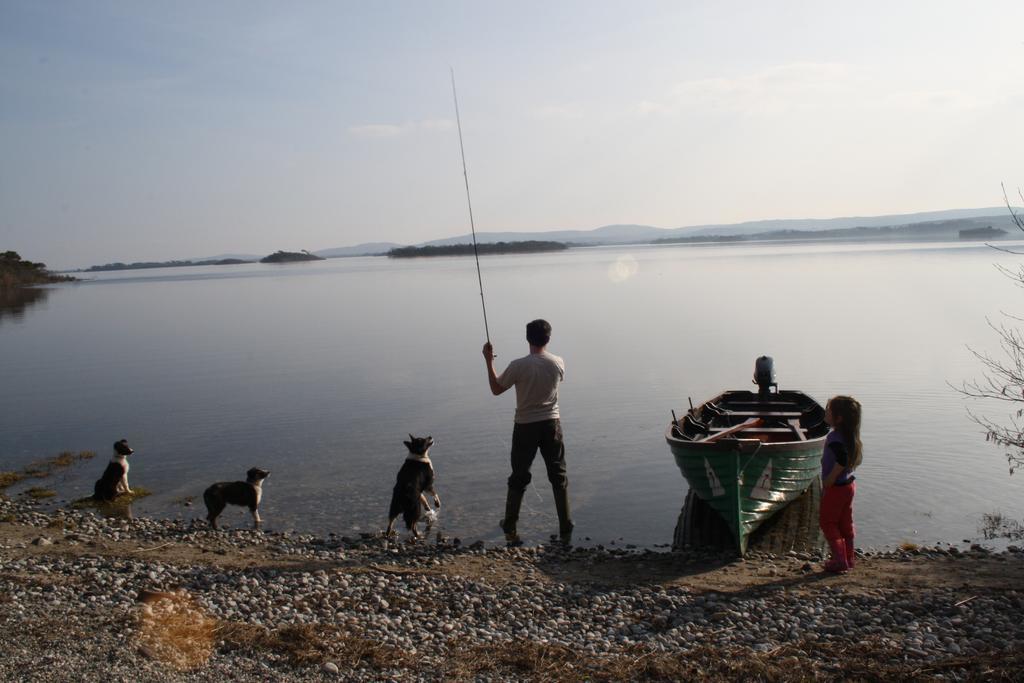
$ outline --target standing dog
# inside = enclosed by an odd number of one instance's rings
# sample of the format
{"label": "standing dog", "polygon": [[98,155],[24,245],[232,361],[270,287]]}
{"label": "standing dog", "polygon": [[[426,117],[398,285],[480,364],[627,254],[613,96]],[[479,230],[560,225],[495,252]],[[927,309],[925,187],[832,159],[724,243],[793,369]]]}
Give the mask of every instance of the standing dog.
{"label": "standing dog", "polygon": [[94,488],[94,499],[100,501],[111,501],[120,493],[132,493],[128,483],[127,475],[129,470],[129,465],[127,457],[133,453],[133,449],[128,446],[127,439],[122,439],[114,443],[113,447],[115,452],[100,479],[96,481]]}
{"label": "standing dog", "polygon": [[[437,511],[440,507],[440,500],[434,488],[434,473],[428,452],[433,443],[432,437],[419,438],[409,434],[410,440],[403,442],[408,449],[409,453],[397,476],[390,505],[386,535],[390,536],[394,534],[394,525],[399,515],[403,516],[406,526],[411,532],[413,538],[418,538],[417,523],[420,519],[424,510],[431,512],[425,493],[431,492]],[[431,522],[428,516],[428,529]]]}
{"label": "standing dog", "polygon": [[227,504],[239,505],[248,507],[252,514],[255,528],[259,528],[262,521],[257,510],[262,497],[262,483],[269,476],[270,472],[257,468],[253,468],[247,471],[247,481],[225,482],[215,483],[206,489],[204,493],[204,499],[208,512],[207,518],[213,528],[218,529],[216,519],[223,511]]}

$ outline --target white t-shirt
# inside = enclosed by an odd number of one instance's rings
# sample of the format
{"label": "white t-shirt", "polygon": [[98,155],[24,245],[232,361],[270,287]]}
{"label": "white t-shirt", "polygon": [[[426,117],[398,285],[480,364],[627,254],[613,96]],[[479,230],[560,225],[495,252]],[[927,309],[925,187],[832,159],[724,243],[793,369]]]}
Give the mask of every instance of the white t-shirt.
{"label": "white t-shirt", "polygon": [[512,361],[498,379],[498,383],[505,388],[516,387],[517,404],[514,421],[518,424],[523,424],[559,418],[558,395],[558,383],[564,379],[564,361],[558,356],[544,351],[537,354],[530,354]]}

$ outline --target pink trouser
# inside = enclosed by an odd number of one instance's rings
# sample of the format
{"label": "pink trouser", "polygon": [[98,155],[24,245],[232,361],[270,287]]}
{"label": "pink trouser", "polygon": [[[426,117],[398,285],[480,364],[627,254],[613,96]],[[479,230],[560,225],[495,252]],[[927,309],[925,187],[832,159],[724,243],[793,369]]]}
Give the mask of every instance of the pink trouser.
{"label": "pink trouser", "polygon": [[819,518],[819,523],[826,540],[830,542],[840,539],[852,539],[855,535],[855,529],[853,521],[853,502],[855,491],[855,482],[840,486],[830,486],[825,489],[820,503]]}

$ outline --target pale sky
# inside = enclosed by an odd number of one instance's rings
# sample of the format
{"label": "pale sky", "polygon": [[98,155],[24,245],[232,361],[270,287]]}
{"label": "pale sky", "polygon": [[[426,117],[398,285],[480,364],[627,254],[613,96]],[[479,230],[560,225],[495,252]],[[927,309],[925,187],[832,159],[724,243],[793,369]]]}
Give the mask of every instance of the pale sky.
{"label": "pale sky", "polygon": [[1024,186],[1024,2],[764,2],[289,2],[180,2],[0,0],[0,246],[59,269],[101,263],[337,247],[372,241],[411,243],[469,232],[449,73],[455,67],[477,231],[587,229],[617,222],[669,227],[775,218],[821,218],[991,206],[1001,203],[1000,182]]}

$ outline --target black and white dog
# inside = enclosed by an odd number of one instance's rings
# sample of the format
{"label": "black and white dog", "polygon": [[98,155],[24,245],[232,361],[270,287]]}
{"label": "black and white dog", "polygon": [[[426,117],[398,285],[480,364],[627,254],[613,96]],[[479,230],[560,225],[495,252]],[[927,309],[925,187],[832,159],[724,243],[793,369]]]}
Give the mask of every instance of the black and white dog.
{"label": "black and white dog", "polygon": [[257,468],[251,468],[247,473],[247,481],[224,482],[216,483],[207,488],[204,493],[204,500],[208,513],[207,518],[213,528],[217,529],[217,518],[223,511],[227,504],[238,505],[248,507],[252,514],[255,528],[259,528],[262,521],[258,512],[258,507],[262,497],[262,483],[269,476],[270,472]]}
{"label": "black and white dog", "polygon": [[128,446],[127,439],[122,439],[114,443],[114,455],[108,464],[100,479],[96,481],[94,488],[94,499],[100,501],[111,501],[120,493],[132,493],[128,483],[128,477],[129,465],[127,457],[133,453],[133,449]]}
{"label": "black and white dog", "polygon": [[[419,536],[416,525],[423,515],[424,509],[427,513],[427,523],[428,529],[440,508],[440,500],[434,488],[434,472],[429,456],[429,450],[434,443],[431,436],[420,438],[409,434],[410,441],[403,441],[409,453],[397,476],[389,509],[386,536],[393,536],[396,519],[401,514],[414,539]],[[431,510],[426,498],[425,492],[431,492],[436,510]]]}

